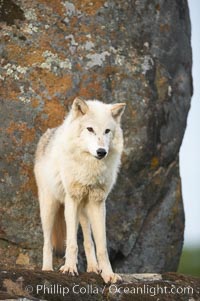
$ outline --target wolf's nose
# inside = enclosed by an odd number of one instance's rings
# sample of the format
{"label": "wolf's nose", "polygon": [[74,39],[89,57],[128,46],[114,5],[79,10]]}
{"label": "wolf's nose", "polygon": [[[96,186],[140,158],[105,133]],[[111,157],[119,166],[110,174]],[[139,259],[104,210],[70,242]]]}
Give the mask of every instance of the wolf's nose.
{"label": "wolf's nose", "polygon": [[105,156],[107,153],[105,149],[101,148],[100,148],[98,149],[97,150],[97,155],[98,159],[102,159],[104,156],[105,158]]}

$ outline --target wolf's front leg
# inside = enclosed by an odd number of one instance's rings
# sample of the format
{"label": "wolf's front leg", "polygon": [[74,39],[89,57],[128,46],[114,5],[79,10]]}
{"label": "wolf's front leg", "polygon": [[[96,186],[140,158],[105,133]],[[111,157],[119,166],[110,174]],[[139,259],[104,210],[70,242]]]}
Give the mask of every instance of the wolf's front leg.
{"label": "wolf's front leg", "polygon": [[105,208],[105,201],[101,202],[94,201],[90,201],[88,205],[87,206],[87,213],[89,217],[91,224],[94,237],[96,245],[98,264],[101,271],[101,275],[105,282],[108,283],[108,282],[115,283],[120,280],[121,280],[121,277],[113,272],[109,259],[107,251],[106,235],[105,216],[106,215]]}
{"label": "wolf's front leg", "polygon": [[66,241],[67,243],[65,257],[65,263],[60,269],[63,273],[67,272],[71,274],[72,275],[78,274],[77,267],[77,256],[78,250],[77,239],[78,219],[78,206],[77,202],[72,199],[68,194],[65,199],[65,218],[67,230],[66,233],[67,233],[67,237]]}
{"label": "wolf's front leg", "polygon": [[84,241],[84,246],[87,262],[87,272],[92,272],[99,273],[98,263],[97,262],[96,258],[94,245],[91,233],[91,228],[89,220],[87,215],[83,208],[79,214],[79,219],[82,229]]}

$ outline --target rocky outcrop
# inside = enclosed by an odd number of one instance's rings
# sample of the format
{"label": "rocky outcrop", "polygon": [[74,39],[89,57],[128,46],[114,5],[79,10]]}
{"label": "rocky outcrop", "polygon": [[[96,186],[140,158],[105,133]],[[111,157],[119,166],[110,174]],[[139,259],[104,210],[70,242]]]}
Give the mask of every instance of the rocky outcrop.
{"label": "rocky outcrop", "polygon": [[[114,269],[120,272],[155,272],[176,271],[183,243],[184,221],[178,153],[184,133],[192,91],[191,68],[190,24],[187,0],[166,1],[162,0],[98,1],[79,0],[65,1],[49,1],[45,0],[25,1],[2,0],[1,4],[0,23],[1,45],[0,50],[1,60],[0,75],[1,107],[0,190],[1,205],[0,214],[0,249],[2,266],[20,266],[32,267],[41,266],[42,236],[36,187],[33,175],[33,162],[36,145],[41,134],[49,127],[55,127],[61,123],[73,100],[77,95],[90,99],[99,99],[108,103],[121,101],[128,103],[123,122],[125,145],[122,161],[122,168],[116,185],[107,202],[107,226],[109,254]],[[81,243],[80,247],[79,262],[79,269],[83,270],[85,262]],[[80,242],[82,238],[79,232]]]}
{"label": "rocky outcrop", "polygon": [[13,270],[1,271],[0,274],[0,300],[23,300],[42,300],[71,300],[89,301],[95,300],[124,301],[133,300],[138,301],[153,300],[172,301],[176,300],[183,301],[199,301],[200,299],[199,291],[200,283],[200,279],[175,273],[157,274],[132,274],[122,275],[122,282],[117,284],[104,284],[101,277],[95,274],[84,273],[77,277],[72,277],[56,272],[47,272],[23,270]]}

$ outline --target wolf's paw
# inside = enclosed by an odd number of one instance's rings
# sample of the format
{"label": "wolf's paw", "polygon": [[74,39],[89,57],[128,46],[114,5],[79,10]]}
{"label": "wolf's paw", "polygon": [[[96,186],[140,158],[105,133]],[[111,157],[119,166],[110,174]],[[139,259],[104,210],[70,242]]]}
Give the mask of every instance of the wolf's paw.
{"label": "wolf's paw", "polygon": [[101,273],[100,272],[100,270],[97,263],[95,264],[89,264],[87,267],[87,272],[92,273],[93,272],[97,274]]}
{"label": "wolf's paw", "polygon": [[60,270],[63,274],[68,273],[68,274],[73,276],[78,275],[78,273],[76,265],[70,265],[67,264],[63,265],[60,269]]}
{"label": "wolf's paw", "polygon": [[122,280],[122,278],[117,274],[112,272],[110,273],[106,273],[102,272],[101,275],[105,283],[114,283],[121,282]]}

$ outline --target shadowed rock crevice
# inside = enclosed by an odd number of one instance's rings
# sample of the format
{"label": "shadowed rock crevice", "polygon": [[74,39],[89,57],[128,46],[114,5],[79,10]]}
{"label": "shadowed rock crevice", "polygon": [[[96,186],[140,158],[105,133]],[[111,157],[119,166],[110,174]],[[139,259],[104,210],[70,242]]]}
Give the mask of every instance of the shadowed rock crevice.
{"label": "shadowed rock crevice", "polygon": [[0,5],[0,22],[6,22],[8,26],[9,25],[13,25],[15,22],[15,20],[24,20],[25,18],[23,10],[13,1],[11,0],[1,0]]}

